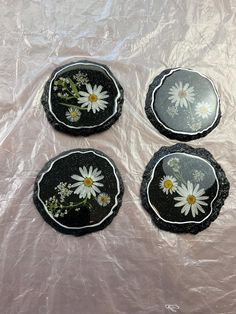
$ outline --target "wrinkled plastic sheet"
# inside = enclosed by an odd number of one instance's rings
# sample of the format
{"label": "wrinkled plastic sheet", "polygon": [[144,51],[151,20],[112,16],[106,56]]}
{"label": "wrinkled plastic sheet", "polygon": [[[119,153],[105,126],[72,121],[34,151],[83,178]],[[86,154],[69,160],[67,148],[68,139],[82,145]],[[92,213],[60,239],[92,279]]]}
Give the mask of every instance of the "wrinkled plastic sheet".
{"label": "wrinkled plastic sheet", "polygon": [[[0,247],[0,314],[7,314],[75,314],[116,314],[196,313],[203,314],[236,313],[236,202],[235,179],[236,135],[236,0],[144,0],[82,0],[78,1],[26,0],[1,0],[0,21],[0,89],[1,110],[0,119]],[[162,231],[153,225],[149,216],[142,208],[139,193],[141,179],[145,166],[152,156],[161,146],[176,143],[159,134],[147,119],[144,110],[145,95],[152,79],[164,69],[178,66],[193,68],[209,76],[215,83],[220,94],[223,117],[218,127],[206,137],[189,143],[194,147],[204,147],[211,152],[224,169],[231,183],[230,194],[216,221],[207,229],[197,235],[177,235]],[[102,231],[78,238],[58,233],[42,220],[32,201],[33,183],[38,172],[48,160],[63,151],[79,147],[100,149],[111,157],[121,172],[125,185],[125,193],[121,209],[110,225]],[[55,131],[48,122],[40,102],[43,87],[51,72],[58,66],[79,59],[86,59],[107,64],[125,89],[125,99],[122,115],[118,122],[106,132],[86,138],[69,136]]]}

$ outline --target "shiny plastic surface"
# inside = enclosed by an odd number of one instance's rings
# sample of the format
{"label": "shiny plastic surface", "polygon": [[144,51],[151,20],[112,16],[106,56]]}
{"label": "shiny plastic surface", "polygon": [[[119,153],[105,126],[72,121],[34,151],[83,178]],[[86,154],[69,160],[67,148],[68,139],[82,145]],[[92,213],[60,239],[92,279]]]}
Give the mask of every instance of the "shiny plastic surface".
{"label": "shiny plastic surface", "polygon": [[[236,2],[232,0],[165,0],[128,1],[124,0],[82,0],[78,1],[18,0],[1,0],[0,57],[1,63],[0,78],[1,98],[0,117],[0,185],[0,236],[1,240],[0,269],[0,314],[70,314],[74,313],[91,314],[122,314],[191,313],[208,314],[236,312],[236,277],[235,273],[236,253],[235,157],[236,153],[236,93]],[[210,77],[215,83],[221,99],[222,118],[217,128],[204,138],[190,142],[193,147],[206,147],[223,168],[231,184],[230,194],[216,221],[207,229],[195,236],[173,234],[160,230],[151,223],[151,219],[141,205],[139,190],[144,168],[154,153],[163,145],[171,145],[176,143],[159,134],[146,117],[144,109],[146,93],[153,78],[166,68],[178,67],[192,68]],[[78,147],[99,149],[113,159],[123,178],[125,186],[123,205],[111,224],[102,231],[78,238],[58,233],[41,218],[33,203],[32,196],[34,180],[39,171],[49,159],[64,151]],[[40,99],[45,83],[56,66],[83,59],[107,64],[125,90],[125,99],[121,118],[107,131],[87,138],[75,137],[57,132],[47,121]]]}

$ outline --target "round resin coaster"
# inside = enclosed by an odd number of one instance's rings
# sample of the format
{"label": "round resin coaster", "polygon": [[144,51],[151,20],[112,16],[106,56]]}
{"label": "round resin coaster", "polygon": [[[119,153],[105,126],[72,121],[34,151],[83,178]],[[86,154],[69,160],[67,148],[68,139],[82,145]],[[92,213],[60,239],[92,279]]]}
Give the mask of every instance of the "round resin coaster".
{"label": "round resin coaster", "polygon": [[47,117],[50,122],[57,130],[77,135],[88,135],[106,130],[118,119],[121,113],[123,98],[123,90],[119,83],[115,78],[107,66],[89,61],[81,61],[62,66],[55,70],[46,84],[42,98],[42,103],[46,112]]}
{"label": "round resin coaster", "polygon": [[144,173],[141,188],[141,194],[143,206],[150,213],[155,224],[162,229],[176,233],[185,232],[195,234],[209,226],[217,217],[229,191],[229,183],[223,170],[208,151],[201,148],[195,149],[185,144],[177,144],[170,147],[163,147],[156,153],[148,164]]}
{"label": "round resin coaster", "polygon": [[220,103],[217,91],[213,83],[210,79],[196,71],[180,68],[174,69],[167,69],[155,78],[149,88],[147,96],[145,109],[147,116],[153,125],[163,134],[171,139],[183,141],[188,141],[202,137],[206,135],[214,129],[218,124],[221,116],[220,109]]}
{"label": "round resin coaster", "polygon": [[77,236],[102,229],[109,224],[117,213],[122,201],[123,191],[123,185],[121,177],[116,167],[111,159],[100,151],[89,149],[76,149],[70,151],[64,152],[48,162],[39,174],[36,180],[34,190],[34,202],[38,210],[44,219],[53,227],[57,230],[63,233],[76,235]]}

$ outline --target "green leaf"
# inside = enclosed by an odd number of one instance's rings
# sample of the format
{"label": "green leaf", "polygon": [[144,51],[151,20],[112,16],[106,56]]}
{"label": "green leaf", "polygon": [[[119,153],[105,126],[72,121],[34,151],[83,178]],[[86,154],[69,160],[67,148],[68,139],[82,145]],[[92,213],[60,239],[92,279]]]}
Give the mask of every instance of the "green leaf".
{"label": "green leaf", "polygon": [[59,103],[62,105],[67,107],[76,108],[80,110],[85,110],[83,111],[87,110],[87,108],[83,108],[78,105],[69,104],[65,103]]}
{"label": "green leaf", "polygon": [[56,85],[54,82],[54,85],[59,86],[64,86],[65,84],[65,82],[59,79],[60,80],[54,81],[58,83]]}
{"label": "green leaf", "polygon": [[78,99],[80,96],[75,83],[69,78],[70,86],[72,90],[77,97]]}

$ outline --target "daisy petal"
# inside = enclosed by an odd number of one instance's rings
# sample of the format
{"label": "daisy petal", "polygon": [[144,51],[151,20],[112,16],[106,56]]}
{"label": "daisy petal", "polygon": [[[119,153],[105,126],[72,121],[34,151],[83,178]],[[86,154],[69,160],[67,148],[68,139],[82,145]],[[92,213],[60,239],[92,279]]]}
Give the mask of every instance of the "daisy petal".
{"label": "daisy petal", "polygon": [[86,84],[86,88],[89,94],[93,94],[93,90],[91,84]]}
{"label": "daisy petal", "polygon": [[89,97],[89,93],[82,91],[79,92],[80,95],[84,96],[84,98],[88,98]]}
{"label": "daisy petal", "polygon": [[71,178],[75,180],[80,181],[82,180],[83,182],[84,178],[78,175],[72,175]]}

